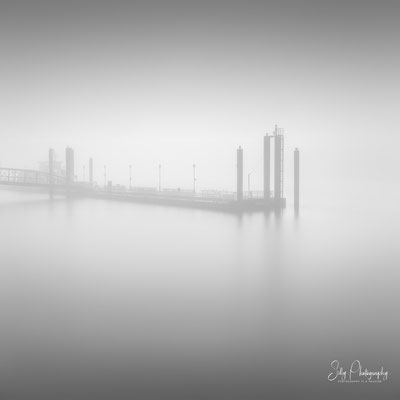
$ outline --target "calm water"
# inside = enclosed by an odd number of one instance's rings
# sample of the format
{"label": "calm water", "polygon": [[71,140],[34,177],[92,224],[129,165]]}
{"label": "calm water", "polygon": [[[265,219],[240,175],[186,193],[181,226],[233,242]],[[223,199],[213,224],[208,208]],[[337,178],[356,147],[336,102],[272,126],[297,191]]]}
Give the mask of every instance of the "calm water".
{"label": "calm water", "polygon": [[[209,212],[86,199],[67,200],[61,197],[49,202],[47,194],[19,193],[0,190],[1,247],[0,288],[1,327],[0,342],[0,397],[7,399],[86,399],[90,398],[127,399],[168,398],[185,399],[348,398],[399,398],[400,351],[398,214],[392,203],[378,209],[375,197],[363,204],[339,202],[334,206],[305,205],[297,218],[289,206],[282,216],[258,214],[239,216]],[[388,381],[378,384],[329,382],[330,364],[336,358],[347,371],[353,361],[359,359],[364,369],[389,371]]]}

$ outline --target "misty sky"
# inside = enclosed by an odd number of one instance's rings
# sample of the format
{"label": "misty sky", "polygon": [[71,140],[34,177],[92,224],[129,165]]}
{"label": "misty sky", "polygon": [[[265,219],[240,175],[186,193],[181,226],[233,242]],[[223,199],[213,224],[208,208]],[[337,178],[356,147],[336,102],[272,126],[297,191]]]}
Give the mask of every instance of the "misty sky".
{"label": "misty sky", "polygon": [[163,164],[163,186],[191,188],[192,164],[197,163],[199,189],[216,188],[235,189],[236,147],[242,145],[245,151],[245,174],[252,172],[253,189],[262,189],[262,136],[277,123],[285,129],[287,184],[289,192],[292,175],[292,150],[297,146],[301,148],[303,181],[315,182],[326,179],[336,191],[344,178],[352,184],[361,181],[397,183],[399,136],[400,2],[396,1],[176,1],[25,1],[13,0],[0,3],[0,161],[2,166],[37,168],[37,161],[46,159],[48,146],[54,147],[59,158],[64,158],[64,149],[67,145],[75,148],[77,175],[82,178],[82,168],[91,155],[95,161],[95,179],[102,183],[102,166],[107,163],[110,179],[120,183],[128,184],[128,165],[133,164],[135,185],[157,186],[158,163]]}

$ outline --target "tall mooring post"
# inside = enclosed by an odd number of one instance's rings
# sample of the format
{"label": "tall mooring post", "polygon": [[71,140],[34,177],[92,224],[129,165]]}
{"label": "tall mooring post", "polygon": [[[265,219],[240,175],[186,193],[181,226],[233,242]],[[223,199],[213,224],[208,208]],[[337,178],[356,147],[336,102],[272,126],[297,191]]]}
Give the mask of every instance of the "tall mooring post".
{"label": "tall mooring post", "polygon": [[267,133],[264,137],[264,199],[267,203],[270,199],[270,135],[269,137]]}
{"label": "tall mooring post", "polygon": [[54,151],[51,147],[49,150],[49,161],[48,159],[49,165],[49,184],[52,185],[54,184]]}
{"label": "tall mooring post", "polygon": [[299,151],[297,147],[294,152],[294,204],[295,210],[299,210]]}
{"label": "tall mooring post", "polygon": [[243,199],[243,150],[240,146],[237,150],[237,201],[242,201]]}
{"label": "tall mooring post", "polygon": [[89,178],[90,186],[93,186],[93,160],[91,157],[89,160]]}
{"label": "tall mooring post", "polygon": [[66,150],[66,174],[67,184],[71,185],[74,181],[74,152],[72,148],[67,147]]}
{"label": "tall mooring post", "polygon": [[275,151],[274,158],[274,196],[277,203],[280,202],[283,197],[283,136],[275,126],[274,137],[275,141],[274,150]]}

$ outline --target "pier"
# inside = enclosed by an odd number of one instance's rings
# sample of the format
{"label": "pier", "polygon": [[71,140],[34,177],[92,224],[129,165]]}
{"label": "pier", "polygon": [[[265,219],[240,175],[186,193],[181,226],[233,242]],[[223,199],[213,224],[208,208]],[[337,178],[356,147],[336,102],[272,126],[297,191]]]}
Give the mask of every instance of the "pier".
{"label": "pier", "polygon": [[[48,168],[47,172],[34,170],[9,168],[0,168],[0,185],[19,187],[28,187],[34,190],[42,191],[47,189],[51,193],[64,194],[68,196],[95,198],[179,207],[238,213],[272,210],[283,210],[286,206],[286,199],[284,195],[284,138],[282,130],[276,126],[271,136],[267,134],[263,137],[263,191],[243,191],[243,166],[245,155],[244,150],[240,145],[237,151],[237,173],[236,192],[213,190],[203,190],[196,193],[196,180],[195,165],[193,165],[193,190],[169,189],[162,189],[159,181],[158,187],[132,187],[131,167],[130,174],[129,187],[114,184],[106,179],[106,170],[104,166],[104,187],[100,187],[93,181],[94,160],[89,158],[89,176],[87,181],[76,182],[74,174],[74,149],[66,147],[65,158],[65,171],[55,167],[54,150],[49,148]],[[299,153],[296,147],[295,156],[295,208],[299,208]],[[271,169],[271,150],[273,146],[274,164]],[[272,171],[274,191],[271,191],[271,175]]]}

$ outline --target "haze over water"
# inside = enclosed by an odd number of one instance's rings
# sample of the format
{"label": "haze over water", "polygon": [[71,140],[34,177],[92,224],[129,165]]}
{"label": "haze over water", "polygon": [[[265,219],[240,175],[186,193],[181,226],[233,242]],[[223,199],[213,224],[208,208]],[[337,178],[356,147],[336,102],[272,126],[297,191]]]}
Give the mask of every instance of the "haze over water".
{"label": "haze over water", "polygon": [[[250,174],[252,190],[262,190],[262,136],[277,124],[285,130],[285,194],[289,204],[281,216],[260,213],[239,215],[89,199],[73,199],[0,187],[0,399],[13,399],[232,399],[245,400],[305,398],[388,399],[399,397],[399,221],[398,126],[400,2],[396,1],[230,1],[226,0],[202,1],[77,1],[15,0],[0,3],[0,145],[0,167],[38,169],[38,162],[47,160],[49,146],[55,149],[56,159],[64,161],[66,145],[74,148],[77,180],[88,176],[88,159],[94,157],[94,179],[102,187],[105,164],[109,181],[128,186],[131,164],[134,186],[158,186],[158,166],[162,164],[162,188],[192,188],[192,166],[196,163],[197,189],[236,190],[236,147],[244,148],[244,187]],[[389,370],[388,381],[377,384],[340,384],[328,381],[332,361],[337,359],[346,371],[355,359],[370,370]],[[300,214],[293,213],[293,148],[300,148]]]}
{"label": "haze over water", "polygon": [[[0,206],[2,255],[0,284],[2,325],[0,344],[2,357],[0,378],[2,391],[11,398],[183,398],[233,399],[288,398],[305,395],[309,398],[392,398],[398,391],[399,356],[398,289],[399,270],[398,229],[392,222],[398,212],[392,203],[383,208],[374,203],[359,205],[303,207],[296,218],[290,206],[281,216],[259,213],[240,216],[221,213],[90,199],[48,199],[47,194],[13,193],[3,189],[0,193]],[[364,367],[376,371],[382,367],[390,373],[388,381],[380,384],[348,385],[329,382],[330,364],[335,358],[348,369],[352,361],[359,359]]]}

